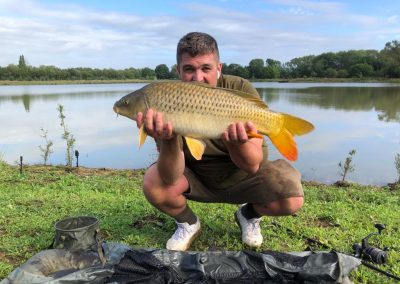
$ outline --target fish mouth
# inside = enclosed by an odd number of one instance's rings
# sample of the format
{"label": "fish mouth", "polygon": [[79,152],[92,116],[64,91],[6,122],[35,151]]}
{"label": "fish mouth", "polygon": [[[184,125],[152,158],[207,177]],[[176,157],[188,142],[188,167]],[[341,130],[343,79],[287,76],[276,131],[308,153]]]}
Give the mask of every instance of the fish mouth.
{"label": "fish mouth", "polygon": [[114,105],[113,107],[113,111],[118,114],[119,114],[120,110],[117,106]]}

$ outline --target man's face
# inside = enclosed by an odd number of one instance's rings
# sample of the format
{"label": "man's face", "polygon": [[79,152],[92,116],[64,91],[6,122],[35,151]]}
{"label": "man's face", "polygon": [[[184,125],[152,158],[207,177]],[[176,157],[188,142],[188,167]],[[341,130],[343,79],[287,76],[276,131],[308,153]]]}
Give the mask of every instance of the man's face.
{"label": "man's face", "polygon": [[200,55],[193,57],[186,53],[181,54],[181,60],[179,65],[177,67],[177,71],[181,80],[185,82],[197,81],[206,83],[214,87],[216,87],[218,79],[218,72],[221,72],[222,65],[213,53],[209,53],[204,55]]}

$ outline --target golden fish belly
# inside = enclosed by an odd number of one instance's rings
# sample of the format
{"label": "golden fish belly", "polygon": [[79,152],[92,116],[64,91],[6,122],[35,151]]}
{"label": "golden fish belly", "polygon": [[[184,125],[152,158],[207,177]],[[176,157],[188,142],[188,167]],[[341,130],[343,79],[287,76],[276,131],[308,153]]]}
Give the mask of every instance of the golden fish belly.
{"label": "golden fish belly", "polygon": [[233,121],[228,118],[218,118],[205,115],[201,114],[184,114],[180,113],[179,115],[173,114],[164,113],[164,117],[166,121],[170,121],[172,123],[174,131],[175,132],[182,135],[200,139],[203,138],[215,139],[220,138],[221,134],[226,130],[228,125]]}
{"label": "golden fish belly", "polygon": [[265,135],[274,135],[280,132],[283,125],[283,119],[281,115],[264,110],[259,110],[260,114],[259,115],[255,115],[241,116],[232,116],[191,113],[166,113],[161,110],[159,110],[164,113],[165,120],[171,122],[174,128],[174,131],[179,134],[195,138],[204,138],[215,139],[220,138],[222,133],[227,130],[228,126],[232,123],[241,122],[243,123],[248,122],[252,122],[259,131]]}

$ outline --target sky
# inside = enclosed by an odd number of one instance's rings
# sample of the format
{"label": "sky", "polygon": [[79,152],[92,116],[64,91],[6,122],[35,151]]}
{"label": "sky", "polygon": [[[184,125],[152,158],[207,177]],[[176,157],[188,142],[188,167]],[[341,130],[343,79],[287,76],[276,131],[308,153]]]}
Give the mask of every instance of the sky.
{"label": "sky", "polygon": [[217,40],[222,62],[227,64],[236,63],[245,66],[253,59],[257,58],[278,60],[283,63],[297,57],[357,49],[367,49],[382,50],[387,42],[400,39],[400,1],[386,0],[361,1],[263,0],[185,0],[151,0],[145,1],[127,0],[100,1],[96,0],[0,0],[0,67],[18,63],[19,56],[23,54],[28,64],[33,66],[50,65],[62,68],[79,67],[124,69],[132,67],[137,68],[149,67],[153,68],[162,63],[170,67],[176,63],[176,45],[180,38],[188,32],[197,31],[209,33]]}

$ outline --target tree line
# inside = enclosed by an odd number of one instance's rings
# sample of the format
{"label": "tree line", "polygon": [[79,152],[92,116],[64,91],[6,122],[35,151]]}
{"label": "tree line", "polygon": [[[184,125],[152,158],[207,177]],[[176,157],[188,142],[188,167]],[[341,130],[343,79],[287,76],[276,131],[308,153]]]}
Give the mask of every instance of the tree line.
{"label": "tree line", "polygon": [[[317,78],[400,78],[400,41],[395,40],[386,43],[382,50],[354,50],[323,53],[319,55],[311,55],[295,58],[285,63],[269,58],[265,60],[260,58],[252,59],[246,67],[235,63],[228,64],[224,63],[222,69],[224,74],[236,75],[248,79],[268,79]],[[165,64],[159,64],[153,69],[147,67],[143,68],[129,68],[121,70],[117,70],[110,68],[104,69],[79,67],[63,69],[53,66],[44,66],[34,67],[27,64],[25,58],[21,54],[18,64],[11,64],[5,67],[0,67],[0,80],[35,80],[39,81],[56,80],[110,80],[143,79],[147,80],[162,79],[177,79],[176,65],[169,67]]]}

